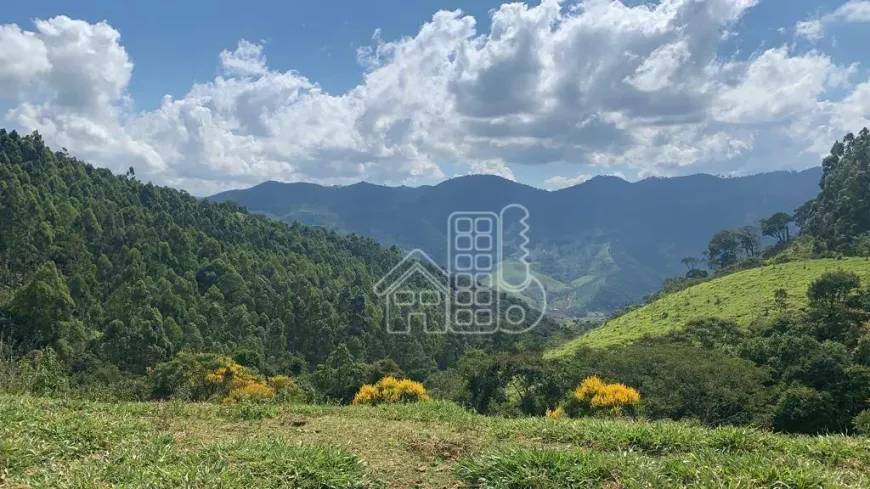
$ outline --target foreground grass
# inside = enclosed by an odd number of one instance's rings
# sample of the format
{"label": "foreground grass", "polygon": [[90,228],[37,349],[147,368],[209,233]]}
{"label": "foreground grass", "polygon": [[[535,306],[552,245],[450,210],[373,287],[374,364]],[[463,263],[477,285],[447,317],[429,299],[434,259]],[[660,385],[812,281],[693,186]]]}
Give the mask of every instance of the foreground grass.
{"label": "foreground grass", "polygon": [[682,328],[691,320],[709,317],[732,319],[745,326],[772,310],[775,291],[781,288],[786,289],[788,306],[796,308],[806,305],[806,291],[811,282],[827,272],[839,270],[850,271],[859,275],[865,285],[870,284],[870,260],[863,258],[849,258],[840,260],[829,259],[801,261],[767,266],[743,271],[697,285],[667,296],[641,308],[634,310],[547,353],[548,358],[572,354],[580,346],[599,348],[631,342],[648,335],[657,336]]}
{"label": "foreground grass", "polygon": [[710,429],[684,423],[593,419],[557,420],[541,418],[507,419],[473,415],[453,405],[441,403],[377,407],[271,406],[152,403],[111,404],[0,395],[0,487],[67,488],[141,487],[234,488],[267,487],[330,488],[413,487],[436,488],[475,487],[499,488],[648,487],[738,487],[749,488],[870,487],[870,440],[840,436],[812,437],[781,436],[742,428]]}

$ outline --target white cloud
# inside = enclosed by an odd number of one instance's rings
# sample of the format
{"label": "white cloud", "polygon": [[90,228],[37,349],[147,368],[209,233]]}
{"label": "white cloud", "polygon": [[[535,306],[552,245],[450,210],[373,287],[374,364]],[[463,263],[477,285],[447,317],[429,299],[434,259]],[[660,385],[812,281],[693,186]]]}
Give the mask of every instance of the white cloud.
{"label": "white cloud", "polygon": [[228,75],[253,76],[262,75],[268,72],[266,65],[266,60],[263,54],[263,46],[243,39],[239,43],[234,51],[223,50],[219,55],[221,66]]}
{"label": "white cloud", "polygon": [[848,22],[870,22],[870,0],[851,0],[840,7],[835,11],[834,16]]}
{"label": "white cloud", "polygon": [[[235,48],[216,53],[221,75],[206,83],[194,84],[182,98],[165,97],[155,110],[134,112],[128,91],[133,66],[117,31],[105,23],[92,24],[63,17],[37,21],[31,32],[14,25],[0,26],[0,95],[13,102],[5,119],[20,130],[39,129],[50,143],[117,171],[133,164],[140,177],[182,187],[199,194],[271,180],[348,183],[360,180],[397,184],[443,179],[442,165],[458,165],[460,173],[491,173],[513,178],[510,166],[566,162],[586,165],[590,173],[622,170],[635,177],[696,172],[729,173],[809,166],[818,162],[818,149],[810,132],[838,137],[862,120],[862,114],[835,110],[864,96],[859,84],[850,96],[854,67],[837,65],[824,53],[781,47],[759,51],[745,61],[729,53],[717,54],[723,37],[740,36],[740,19],[755,0],[664,0],[656,5],[627,6],[617,1],[589,0],[572,6],[545,0],[540,5],[506,4],[493,11],[491,28],[481,33],[475,18],[458,12],[438,12],[412,36],[383,41],[379,33],[357,54],[365,71],[362,83],[343,94],[330,94],[299,72],[270,69],[263,44],[242,40]],[[552,178],[547,185],[554,187],[584,176]]]}
{"label": "white cloud", "polygon": [[645,92],[653,92],[663,90],[674,82],[673,77],[683,63],[692,56],[684,39],[676,42],[659,47],[651,53],[635,71],[633,75],[624,80],[639,90]]}
{"label": "white cloud", "polygon": [[14,25],[0,25],[0,91],[12,92],[17,93],[25,83],[47,72],[51,68],[46,47],[32,32],[24,32],[18,26]]}
{"label": "white cloud", "polygon": [[53,107],[97,117],[111,116],[110,105],[118,101],[124,94],[132,73],[133,66],[120,42],[120,33],[104,22],[93,24],[61,16],[48,20],[36,20],[36,34],[46,48],[51,69],[45,74],[44,85],[51,93],[50,103]]}
{"label": "white cloud", "polygon": [[844,69],[833,64],[829,57],[818,53],[791,56],[786,47],[767,50],[749,62],[736,83],[719,91],[714,107],[713,115],[716,119],[724,122],[753,123],[773,122],[811,110],[818,104],[818,99],[828,87],[841,81],[844,75]]}
{"label": "white cloud", "polygon": [[795,26],[795,32],[797,36],[806,38],[808,40],[813,41],[817,41],[823,38],[823,27],[821,19],[812,19],[804,21],[799,21]]}
{"label": "white cloud", "polygon": [[823,38],[826,26],[839,22],[856,23],[870,22],[870,0],[850,0],[833,12],[820,17],[798,22],[795,26],[795,34],[798,36],[814,42]]}
{"label": "white cloud", "polygon": [[479,162],[473,162],[470,169],[467,174],[470,175],[475,174],[496,175],[509,180],[514,181],[516,180],[515,176],[512,170],[500,161],[481,161]]}
{"label": "white cloud", "polygon": [[583,183],[595,176],[592,174],[582,173],[572,177],[556,176],[550,178],[544,181],[543,187],[550,190],[556,190],[569,187]]}

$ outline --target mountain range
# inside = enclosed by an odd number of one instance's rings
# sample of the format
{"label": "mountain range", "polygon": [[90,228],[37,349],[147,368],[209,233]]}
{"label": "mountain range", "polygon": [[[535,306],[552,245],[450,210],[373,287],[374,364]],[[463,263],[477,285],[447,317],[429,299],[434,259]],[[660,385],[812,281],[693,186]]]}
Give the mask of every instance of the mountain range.
{"label": "mountain range", "polygon": [[[756,224],[762,218],[779,211],[791,212],[818,192],[821,169],[817,167],[801,171],[783,171],[740,177],[720,177],[703,174],[670,178],[650,178],[631,183],[614,176],[599,176],[581,184],[555,191],[547,191],[490,175],[473,175],[454,178],[433,186],[393,187],[362,183],[345,186],[324,186],[308,183],[284,183],[269,181],[247,189],[227,191],[208,198],[213,201],[235,201],[254,212],[287,222],[295,221],[374,238],[385,245],[407,249],[420,248],[443,265],[447,259],[447,225],[449,214],[459,211],[484,211],[497,213],[508,204],[521,204],[529,210],[529,248],[532,274],[541,281],[547,292],[549,312],[573,317],[602,314],[631,303],[658,289],[663,279],[682,273],[681,259],[687,255],[700,256],[712,235],[720,229]],[[506,278],[523,271],[516,254],[506,253],[500,267]],[[506,230],[505,246],[511,239]]]}

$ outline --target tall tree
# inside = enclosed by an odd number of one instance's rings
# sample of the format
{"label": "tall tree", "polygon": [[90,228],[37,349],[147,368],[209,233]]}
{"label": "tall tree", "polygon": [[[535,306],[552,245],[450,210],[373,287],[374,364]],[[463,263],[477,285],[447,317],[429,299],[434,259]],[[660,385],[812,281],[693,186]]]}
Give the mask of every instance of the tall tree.
{"label": "tall tree", "polygon": [[776,238],[779,243],[787,243],[790,239],[790,225],[794,220],[794,218],[788,214],[783,212],[778,212],[768,218],[761,219],[760,221],[762,234],[765,236]]}
{"label": "tall tree", "polygon": [[807,291],[807,296],[812,306],[827,313],[831,313],[844,306],[850,295],[860,287],[861,283],[860,278],[853,272],[838,271],[834,272],[829,272],[812,282]]}
{"label": "tall tree", "polygon": [[708,246],[707,253],[709,263],[712,268],[719,269],[733,265],[739,261],[741,248],[740,235],[738,232],[732,229],[724,229],[715,234],[712,238]]}
{"label": "tall tree", "polygon": [[38,268],[31,279],[15,293],[9,306],[12,319],[9,332],[12,339],[28,349],[54,346],[68,334],[73,311],[75,304],[66,283],[53,262],[46,262]]}
{"label": "tall tree", "polygon": [[742,226],[738,231],[738,239],[740,243],[740,246],[746,256],[750,257],[755,256],[759,252],[761,245],[757,229],[753,226]]}
{"label": "tall tree", "polygon": [[821,190],[818,196],[800,208],[800,218],[802,230],[816,237],[818,242],[828,248],[848,252],[857,251],[856,243],[870,239],[870,131],[865,126],[856,137],[850,133],[845,136],[842,142],[835,142],[829,155],[823,161],[823,173],[820,183]]}
{"label": "tall tree", "polygon": [[701,260],[696,257],[692,256],[688,256],[681,259],[681,263],[687,267],[687,271],[690,272],[696,270],[698,265],[700,264]]}

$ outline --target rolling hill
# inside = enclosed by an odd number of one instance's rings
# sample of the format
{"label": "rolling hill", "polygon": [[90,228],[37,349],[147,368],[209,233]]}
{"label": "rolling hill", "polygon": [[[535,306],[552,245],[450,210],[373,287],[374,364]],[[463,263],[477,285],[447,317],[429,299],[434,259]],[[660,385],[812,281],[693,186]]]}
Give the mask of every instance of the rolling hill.
{"label": "rolling hill", "polygon": [[549,358],[567,355],[582,346],[599,348],[628,343],[647,335],[660,336],[683,327],[691,320],[709,317],[734,320],[743,325],[770,312],[775,291],[781,288],[786,290],[788,307],[799,307],[806,303],[806,290],[811,282],[826,272],[840,270],[851,271],[860,276],[866,284],[870,279],[870,258],[849,258],[841,260],[827,259],[799,261],[773,265],[743,271],[712,280],[666,296],[656,301],[613,320],[548,353]]}
{"label": "rolling hill", "polygon": [[[385,245],[395,245],[403,249],[421,248],[442,264],[446,259],[446,222],[453,211],[498,211],[507,204],[518,203],[529,208],[532,270],[548,288],[548,310],[559,315],[578,316],[615,310],[658,289],[663,279],[681,273],[680,258],[699,254],[714,233],[723,228],[757,223],[759,219],[779,211],[790,212],[818,192],[819,167],[799,172],[778,172],[735,178],[696,175],[674,178],[653,178],[631,183],[615,177],[597,177],[575,187],[549,192],[493,176],[475,175],[455,178],[433,186],[391,187],[362,183],[346,186],[325,187],[307,183],[266,182],[251,188],[220,193],[208,199],[214,201],[236,201],[252,211],[288,222],[296,221],[374,238]],[[516,273],[516,264],[506,255],[505,274]]]}

